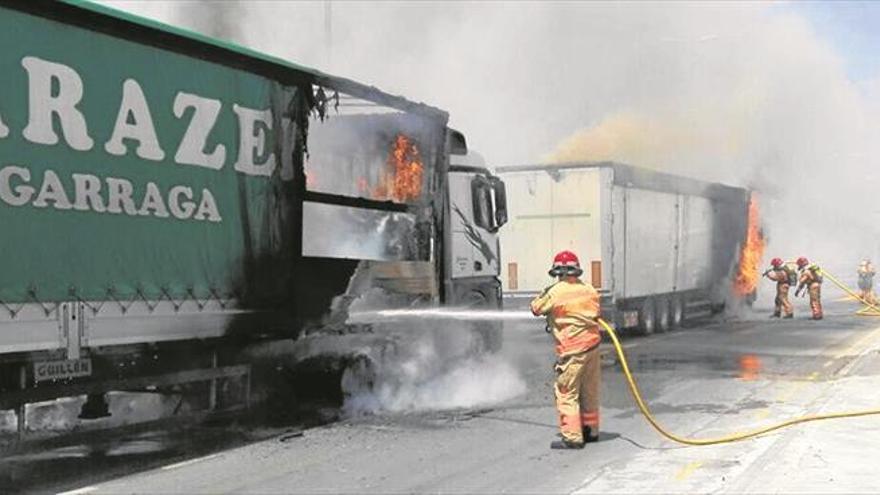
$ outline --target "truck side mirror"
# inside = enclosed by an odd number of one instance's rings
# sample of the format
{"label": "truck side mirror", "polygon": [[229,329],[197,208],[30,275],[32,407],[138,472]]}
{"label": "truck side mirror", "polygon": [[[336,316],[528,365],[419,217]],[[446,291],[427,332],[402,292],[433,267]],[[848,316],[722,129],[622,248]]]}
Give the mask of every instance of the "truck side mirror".
{"label": "truck side mirror", "polygon": [[493,177],[490,179],[494,193],[495,219],[495,229],[497,230],[508,222],[508,216],[506,196],[506,188],[504,182],[497,177]]}
{"label": "truck side mirror", "polygon": [[504,183],[496,177],[488,177],[480,175],[474,178],[472,182],[473,214],[476,225],[492,233],[496,232],[507,222],[508,218],[506,199],[506,189]]}
{"label": "truck side mirror", "polygon": [[473,205],[473,211],[474,223],[478,226],[486,230],[491,232],[494,222],[494,217],[492,209],[492,200],[491,193],[492,189],[488,180],[483,175],[478,175],[471,181],[471,189]]}

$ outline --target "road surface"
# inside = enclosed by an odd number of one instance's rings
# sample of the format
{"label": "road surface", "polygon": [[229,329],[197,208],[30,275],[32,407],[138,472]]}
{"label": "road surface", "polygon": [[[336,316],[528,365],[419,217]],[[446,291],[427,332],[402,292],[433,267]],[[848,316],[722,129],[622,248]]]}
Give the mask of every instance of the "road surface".
{"label": "road surface", "polygon": [[[303,432],[301,436],[288,435],[228,449],[221,446],[188,456],[150,454],[150,463],[139,463],[135,448],[127,475],[101,473],[102,463],[82,456],[77,474],[30,483],[20,481],[36,475],[19,461],[16,487],[39,491],[73,490],[77,493],[449,493],[815,492],[874,491],[880,484],[880,474],[869,461],[880,453],[880,416],[807,424],[735,444],[706,447],[683,447],[657,436],[634,407],[610,347],[603,355],[602,430],[599,442],[579,451],[553,451],[547,448],[558,432],[552,398],[552,346],[539,323],[509,324],[503,358],[516,369],[525,391],[504,403],[444,411],[415,411],[353,418]],[[880,318],[855,317],[852,303],[831,304],[825,321],[771,320],[759,312],[737,319],[723,320],[662,335],[625,340],[631,364],[648,403],[660,421],[676,433],[696,437],[718,436],[805,414],[880,407],[880,398],[874,392],[880,384]],[[474,387],[497,385],[495,377],[473,375]],[[44,473],[51,472],[51,461],[40,464]]]}

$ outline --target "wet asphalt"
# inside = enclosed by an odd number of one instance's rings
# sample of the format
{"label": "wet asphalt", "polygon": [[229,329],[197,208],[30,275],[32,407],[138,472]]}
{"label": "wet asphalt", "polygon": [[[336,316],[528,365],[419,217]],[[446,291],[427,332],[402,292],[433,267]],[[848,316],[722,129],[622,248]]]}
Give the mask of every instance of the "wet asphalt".
{"label": "wet asphalt", "polygon": [[[612,347],[603,343],[602,430],[600,441],[581,451],[552,451],[547,448],[558,432],[552,397],[552,345],[540,322],[509,322],[502,357],[515,368],[526,390],[511,400],[452,410],[400,412],[350,418],[300,432],[298,424],[261,428],[224,425],[202,425],[174,431],[147,432],[40,452],[5,456],[0,462],[0,486],[4,491],[104,493],[372,493],[427,492],[431,493],[709,491],[722,490],[744,474],[773,438],[727,447],[692,450],[664,440],[651,429],[634,407]],[[806,412],[823,392],[822,388],[853,368],[852,363],[880,325],[880,319],[855,317],[853,303],[829,302],[825,321],[770,320],[764,307],[735,318],[717,318],[665,334],[624,338],[629,361],[646,400],[660,421],[678,433],[695,436],[714,436]],[[862,376],[880,372],[880,367],[855,367]],[[499,382],[475,375],[473,379],[491,385]],[[645,479],[665,482],[647,486]]]}

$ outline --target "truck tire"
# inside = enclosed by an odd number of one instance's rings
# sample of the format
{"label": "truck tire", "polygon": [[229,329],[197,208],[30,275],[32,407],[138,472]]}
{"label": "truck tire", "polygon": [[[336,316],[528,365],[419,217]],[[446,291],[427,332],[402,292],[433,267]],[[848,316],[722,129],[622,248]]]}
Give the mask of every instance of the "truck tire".
{"label": "truck tire", "polygon": [[344,401],[348,401],[355,398],[373,393],[378,374],[377,365],[367,355],[362,355],[354,358],[344,369],[340,378],[340,386]]}
{"label": "truck tire", "polygon": [[648,297],[643,300],[639,309],[639,317],[638,334],[647,336],[654,333],[656,326],[656,319],[654,298]]}
{"label": "truck tire", "polygon": [[[478,346],[477,353],[481,354],[485,353],[492,354],[499,352],[503,345],[503,323],[490,321],[478,321],[472,323],[474,331],[478,337]],[[487,297],[479,291],[472,291],[463,299],[463,304],[466,308],[475,309],[485,309],[490,308]]]}
{"label": "truck tire", "polygon": [[655,305],[656,305],[655,310],[656,330],[661,333],[665,333],[669,331],[671,326],[670,302],[666,297],[657,298]]}
{"label": "truck tire", "polygon": [[680,296],[673,296],[670,302],[670,320],[671,328],[675,329],[680,327],[684,319],[684,299]]}

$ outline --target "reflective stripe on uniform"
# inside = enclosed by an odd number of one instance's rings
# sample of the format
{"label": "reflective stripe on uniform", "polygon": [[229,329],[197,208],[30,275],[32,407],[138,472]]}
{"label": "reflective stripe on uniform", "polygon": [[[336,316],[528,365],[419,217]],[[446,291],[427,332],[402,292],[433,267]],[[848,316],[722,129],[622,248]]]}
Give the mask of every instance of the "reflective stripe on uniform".
{"label": "reflective stripe on uniform", "polygon": [[581,412],[581,422],[583,426],[598,427],[599,425],[599,411],[592,411],[590,412]]}
{"label": "reflective stripe on uniform", "polygon": [[591,329],[585,330],[573,336],[560,336],[557,343],[556,348],[557,354],[561,356],[570,354],[574,354],[586,351],[598,344],[601,340],[598,331],[598,327]]}

